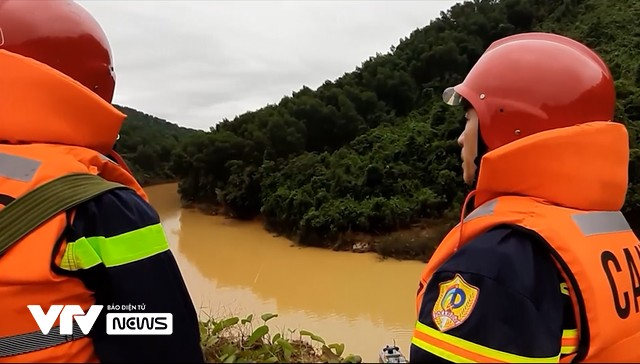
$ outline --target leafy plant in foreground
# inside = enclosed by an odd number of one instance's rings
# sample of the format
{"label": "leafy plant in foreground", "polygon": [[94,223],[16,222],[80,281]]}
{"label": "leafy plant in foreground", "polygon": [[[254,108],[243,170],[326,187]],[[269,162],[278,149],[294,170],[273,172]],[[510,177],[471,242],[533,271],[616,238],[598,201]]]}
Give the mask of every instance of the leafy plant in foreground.
{"label": "leafy plant in foreground", "polygon": [[261,316],[262,323],[254,328],[254,318],[253,313],[244,318],[233,316],[222,319],[210,318],[206,321],[200,321],[201,344],[207,362],[228,363],[291,363],[295,362],[320,363],[359,363],[363,361],[360,356],[351,354],[343,357],[345,346],[341,343],[327,344],[323,338],[306,330],[302,330],[298,333],[298,337],[294,338],[295,330],[287,329],[288,333],[277,332],[273,336],[267,322],[272,319],[278,317],[278,314],[266,313]]}

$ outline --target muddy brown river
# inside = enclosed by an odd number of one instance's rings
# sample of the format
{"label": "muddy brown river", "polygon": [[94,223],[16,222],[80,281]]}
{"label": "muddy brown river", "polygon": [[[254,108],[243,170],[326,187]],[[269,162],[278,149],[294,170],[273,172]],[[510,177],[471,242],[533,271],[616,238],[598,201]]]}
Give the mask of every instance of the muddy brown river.
{"label": "muddy brown river", "polygon": [[195,304],[202,318],[234,314],[244,316],[252,313],[257,317],[266,312],[276,313],[280,316],[268,322],[273,329],[287,329],[308,330],[324,338],[328,343],[341,342],[345,344],[345,353],[360,354],[366,362],[377,362],[378,353],[383,346],[395,342],[407,357],[414,318],[415,294],[423,263],[412,261],[381,260],[374,254],[360,254],[322,249],[296,247],[287,239],[274,236],[262,228],[260,222],[242,222],[218,216],[209,216],[180,207],[176,184],[165,184],[146,188],[152,204],[159,213],[172,250],[175,255]]}

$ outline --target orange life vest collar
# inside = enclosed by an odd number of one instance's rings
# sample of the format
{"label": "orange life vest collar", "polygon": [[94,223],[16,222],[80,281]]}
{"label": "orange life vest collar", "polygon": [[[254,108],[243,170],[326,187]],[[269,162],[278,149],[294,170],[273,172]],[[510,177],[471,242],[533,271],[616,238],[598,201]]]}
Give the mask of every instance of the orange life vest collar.
{"label": "orange life vest collar", "polygon": [[126,116],[110,104],[68,76],[46,65],[29,58],[0,49],[0,94],[0,141],[16,144],[23,143],[46,143],[79,146],[95,150],[106,155],[110,153]]}
{"label": "orange life vest collar", "polygon": [[482,159],[475,198],[476,207],[497,197],[505,195],[527,196],[541,199],[551,204],[581,210],[592,210],[615,211],[620,210],[624,204],[628,183],[629,143],[627,131],[624,125],[612,122],[591,122],[566,128],[557,129],[536,134],[506,145],[488,153]]}

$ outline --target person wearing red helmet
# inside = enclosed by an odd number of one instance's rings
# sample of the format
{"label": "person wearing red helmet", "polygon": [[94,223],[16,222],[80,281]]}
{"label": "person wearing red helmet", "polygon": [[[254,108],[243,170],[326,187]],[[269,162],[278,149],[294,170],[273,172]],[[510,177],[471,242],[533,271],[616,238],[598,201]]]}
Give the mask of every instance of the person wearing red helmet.
{"label": "person wearing red helmet", "polygon": [[[109,43],[99,24],[84,8],[70,0],[40,1],[0,0],[0,174],[0,318],[0,362],[203,362],[197,313],[163,231],[157,212],[149,204],[146,194],[113,148],[125,116],[111,104],[115,86],[115,75]],[[172,315],[172,332],[168,335],[109,335],[109,313],[164,313]],[[52,322],[51,331],[37,323],[33,308],[38,304],[49,319],[55,318],[53,305],[77,305],[87,316],[73,319],[64,312]],[[94,305],[103,306],[90,331],[86,328]],[[71,333],[64,332],[68,320],[73,323]],[[93,194],[82,200],[88,189]]]}
{"label": "person wearing red helmet", "polygon": [[[422,273],[416,299],[416,323],[411,341],[410,360],[414,362],[638,362],[640,339],[640,243],[620,211],[625,201],[628,182],[629,140],[625,125],[614,121],[615,97],[614,80],[605,62],[590,48],[572,39],[557,34],[533,32],[509,36],[492,43],[460,84],[444,90],[443,99],[447,104],[465,107],[466,125],[459,138],[464,181],[474,188],[464,205],[460,223],[444,238]],[[466,215],[467,205],[474,209]]]}

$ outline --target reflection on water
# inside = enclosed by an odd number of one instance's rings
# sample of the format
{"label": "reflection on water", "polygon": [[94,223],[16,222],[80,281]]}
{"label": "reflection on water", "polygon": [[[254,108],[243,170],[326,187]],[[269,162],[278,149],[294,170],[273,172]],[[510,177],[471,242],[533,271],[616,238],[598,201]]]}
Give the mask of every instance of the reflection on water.
{"label": "reflection on water", "polygon": [[256,316],[266,312],[278,313],[279,317],[271,321],[274,328],[307,329],[323,337],[329,342],[345,342],[345,351],[362,355],[364,361],[377,361],[377,352],[386,344],[396,341],[406,355],[414,319],[415,295],[419,275],[424,265],[418,262],[381,261],[374,255],[332,251],[324,249],[293,247],[289,240],[273,236],[264,230],[258,222],[242,222],[215,216],[207,216],[191,210],[180,209],[175,183],[146,188],[152,203],[160,215],[172,249],[180,266],[194,301],[204,315],[237,314],[243,316],[253,312]]}

